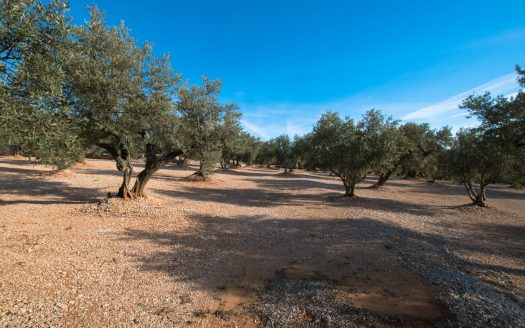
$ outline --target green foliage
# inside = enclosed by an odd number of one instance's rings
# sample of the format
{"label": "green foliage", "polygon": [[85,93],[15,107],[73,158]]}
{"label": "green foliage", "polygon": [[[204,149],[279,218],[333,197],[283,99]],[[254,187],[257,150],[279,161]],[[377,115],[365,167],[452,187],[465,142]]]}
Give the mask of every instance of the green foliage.
{"label": "green foliage", "polygon": [[244,146],[243,151],[239,155],[239,159],[248,165],[252,165],[255,161],[262,146],[262,142],[258,139],[245,132],[241,133],[241,141]]}
{"label": "green foliage", "polygon": [[452,135],[449,127],[444,127],[439,130],[434,130],[430,129],[429,125],[425,123],[421,124],[411,123],[406,123],[399,128],[403,139],[402,143],[405,154],[401,158],[401,163],[402,173],[408,176],[414,177],[419,176],[424,177],[427,181],[432,182],[439,177],[443,177],[444,172],[442,172],[440,164],[444,151],[449,147],[452,140]]}
{"label": "green foliage", "polygon": [[294,136],[292,151],[292,157],[294,160],[296,165],[300,168],[315,169],[315,163],[314,152],[312,146],[312,135],[311,133],[302,137],[298,136],[299,135]]}
{"label": "green foliage", "polygon": [[288,135],[280,135],[274,139],[275,149],[275,156],[276,164],[284,168],[285,174],[289,169],[293,169],[295,164],[295,160],[293,150],[293,145]]}
{"label": "green foliage", "polygon": [[78,119],[70,115],[72,108],[71,99],[66,87],[68,58],[72,57],[72,41],[70,35],[71,28],[67,14],[67,4],[62,1],[52,1],[45,5],[37,1],[15,1],[5,0],[0,2],[0,87],[0,127],[3,143],[19,145],[25,155],[32,157],[45,164],[50,164],[62,169],[74,163],[82,154],[85,144],[79,134]]}
{"label": "green foliage", "polygon": [[370,163],[370,169],[377,173],[382,174],[393,171],[397,168],[400,158],[405,151],[406,144],[404,139],[398,128],[398,122],[386,117],[378,110],[373,109],[365,113],[360,125],[362,131],[366,137],[366,143],[363,150],[372,161]]}
{"label": "green foliage", "polygon": [[471,96],[465,99],[461,107],[467,110],[481,121],[481,128],[493,138],[498,139],[500,143],[515,147],[525,147],[525,92],[521,91],[514,98],[508,99],[502,96],[492,97],[489,92],[479,96]]}
{"label": "green foliage", "polygon": [[[473,203],[481,206],[485,206],[485,189],[487,185],[500,181],[509,164],[509,154],[506,149],[489,134],[485,134],[483,130],[479,129],[470,129],[459,131],[451,148],[448,152],[446,164],[450,175],[458,182],[463,183]],[[475,191],[474,184],[479,184],[479,191]]]}
{"label": "green foliage", "polygon": [[518,65],[517,64],[515,68],[518,76],[517,78],[518,82],[519,83],[521,87],[525,87],[525,69],[520,69],[522,68]]}
{"label": "green foliage", "polygon": [[273,139],[269,141],[263,142],[260,146],[260,148],[256,156],[256,162],[260,164],[263,164],[269,166],[274,164],[276,160],[275,158],[276,150],[276,145]]}
{"label": "green foliage", "polygon": [[76,56],[71,59],[68,74],[71,78],[71,89],[75,97],[75,114],[85,122],[84,129],[86,136],[94,143],[107,142],[116,147],[124,143],[131,150],[142,142],[144,131],[153,129],[158,122],[162,122],[167,114],[174,106],[171,100],[176,91],[175,86],[180,78],[171,70],[168,57],[154,58],[151,45],[138,46],[124,25],[110,28],[105,26],[103,16],[94,6],[91,10],[91,17],[84,27],[77,28],[75,32],[76,41]]}
{"label": "green foliage", "polygon": [[226,113],[219,127],[220,131],[221,165],[223,167],[227,167],[231,161],[240,160],[240,157],[247,147],[245,137],[245,133],[242,129],[239,121],[240,117],[240,113],[231,110],[230,112]]}
{"label": "green foliage", "polygon": [[205,177],[210,174],[221,156],[221,150],[225,147],[233,147],[232,139],[225,135],[228,127],[236,127],[239,115],[236,111],[238,107],[234,104],[221,105],[217,100],[222,83],[219,81],[213,81],[203,77],[203,85],[180,88],[178,93],[179,99],[177,108],[180,113],[182,123],[181,130],[183,141],[189,151],[190,157],[200,161],[201,165],[198,174]]}
{"label": "green foliage", "polygon": [[180,78],[171,68],[168,56],[157,58],[153,57],[151,45],[146,44],[139,46],[123,24],[117,27],[105,26],[104,17],[94,6],[90,12],[90,18],[84,26],[78,27],[73,31],[74,45],[74,55],[70,57],[67,74],[68,78],[68,87],[73,99],[73,115],[82,122],[82,136],[91,144],[95,144],[103,148],[113,156],[119,170],[123,172],[123,182],[119,190],[119,197],[133,197],[129,184],[133,168],[131,164],[132,155],[144,151],[147,146],[158,151],[164,151],[180,143],[174,130],[178,130],[178,122],[173,99],[177,91],[177,85]]}
{"label": "green foliage", "polygon": [[318,157],[318,164],[320,168],[329,170],[343,181],[346,196],[353,197],[355,185],[365,177],[370,165],[364,155],[364,149],[363,136],[358,130],[352,119],[348,118],[342,120],[337,113],[328,112],[323,115],[314,127],[313,136],[313,147]]}
{"label": "green foliage", "polygon": [[341,119],[338,114],[328,112],[323,115],[314,128],[312,138],[313,150],[316,155],[315,161],[320,168],[329,170],[343,181],[346,191],[345,196],[354,196],[354,189],[356,184],[362,181],[371,170],[384,171],[392,168],[401,152],[399,142],[397,128],[397,122],[385,117],[378,110],[369,110],[356,125],[351,118]]}
{"label": "green foliage", "polygon": [[[479,126],[477,138],[484,141],[487,144],[480,151],[494,152],[494,156],[487,159],[487,161],[499,162],[500,165],[492,166],[483,170],[490,172],[491,177],[496,176],[498,182],[507,182],[513,185],[518,186],[525,181],[525,93],[521,89],[515,97],[509,98],[501,96],[492,97],[489,93],[479,96],[471,96],[465,99],[461,107],[467,110],[481,121],[481,125]],[[525,72],[517,65],[518,81],[521,86],[525,86]],[[491,183],[496,182],[495,178],[491,178],[487,183]],[[484,148],[491,146],[488,150]]]}

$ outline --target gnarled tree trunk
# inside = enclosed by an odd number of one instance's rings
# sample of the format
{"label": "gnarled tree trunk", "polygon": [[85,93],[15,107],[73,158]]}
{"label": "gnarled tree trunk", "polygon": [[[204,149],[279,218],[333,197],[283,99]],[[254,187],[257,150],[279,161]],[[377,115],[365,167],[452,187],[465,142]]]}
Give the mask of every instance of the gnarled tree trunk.
{"label": "gnarled tree trunk", "polygon": [[393,173],[394,171],[392,170],[390,170],[384,173],[380,173],[379,177],[376,183],[370,187],[373,188],[378,188],[383,187]]}
{"label": "gnarled tree trunk", "polygon": [[355,183],[354,183],[351,181],[346,179],[342,179],[345,188],[345,192],[344,196],[347,197],[354,197],[355,195],[354,191],[355,189]]}
{"label": "gnarled tree trunk", "polygon": [[133,196],[129,189],[129,185],[133,171],[133,168],[131,164],[131,158],[128,146],[122,141],[117,145],[106,143],[97,143],[98,146],[108,151],[116,162],[116,166],[118,170],[122,173],[123,178],[122,183],[118,191],[117,196],[125,199],[129,198],[133,198]]}
{"label": "gnarled tree trunk", "polygon": [[357,183],[358,178],[354,177],[352,179],[348,179],[333,169],[330,169],[331,174],[332,173],[341,179],[343,183],[345,190],[344,198],[345,197],[353,197],[355,196],[354,189],[355,191],[355,186]]}
{"label": "gnarled tree trunk", "polygon": [[156,149],[155,145],[151,144],[146,144],[146,162],[145,167],[138,175],[132,190],[130,191],[134,197],[144,197],[145,195],[144,190],[151,177],[161,168],[166,165],[170,162],[174,160],[177,156],[182,155],[182,151],[178,149],[170,151],[160,156],[156,155]]}
{"label": "gnarled tree trunk", "polygon": [[435,177],[432,177],[431,175],[424,173],[426,172],[421,172],[421,176],[429,183],[434,183],[435,181]]}
{"label": "gnarled tree trunk", "polygon": [[129,188],[130,180],[131,182],[131,177],[133,172],[133,168],[129,159],[130,158],[125,158],[127,159],[122,159],[117,162],[119,164],[117,164],[119,171],[121,171],[123,176],[123,180],[118,192],[117,196],[126,199],[133,198],[133,196]]}
{"label": "gnarled tree trunk", "polygon": [[463,183],[465,187],[470,199],[472,200],[472,204],[474,205],[483,207],[486,206],[486,197],[485,192],[486,188],[486,184],[482,179],[480,183],[479,191],[477,193],[471,181],[465,178]]}

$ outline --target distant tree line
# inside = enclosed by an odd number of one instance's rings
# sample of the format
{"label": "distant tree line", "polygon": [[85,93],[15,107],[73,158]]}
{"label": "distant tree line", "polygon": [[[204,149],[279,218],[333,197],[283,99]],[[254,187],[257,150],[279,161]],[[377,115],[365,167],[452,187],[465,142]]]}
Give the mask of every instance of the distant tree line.
{"label": "distant tree line", "polygon": [[[218,101],[222,82],[203,78],[201,85],[190,85],[171,66],[169,56],[154,57],[150,43],[139,45],[123,24],[113,27],[107,26],[101,13],[95,6],[90,9],[90,18],[81,26],[73,25],[66,1],[0,0],[0,145],[15,145],[25,155],[39,162],[63,169],[69,167],[87,153],[102,150],[110,154],[123,178],[117,195],[126,199],[143,196],[148,181],[159,169],[178,158],[198,160],[200,164],[193,177],[205,180],[219,164],[223,167],[257,164],[283,168],[285,174],[297,168],[328,171],[343,182],[346,197],[355,197],[355,185],[373,173],[378,178],[373,187],[380,188],[394,175],[425,178],[430,183],[438,179],[448,179],[462,183],[473,204],[485,206],[487,185],[495,183],[509,183],[517,187],[525,184],[525,94],[522,89],[512,99],[488,94],[468,97],[461,106],[482,123],[476,128],[462,129],[454,135],[448,126],[435,131],[427,124],[401,123],[371,109],[358,122],[331,112],[324,113],[309,134],[292,138],[286,135],[264,142],[252,136],[241,128],[239,108],[234,104],[223,104]],[[140,154],[145,157],[145,166],[132,185],[133,159]],[[525,71],[517,67],[518,82],[525,87]]]}

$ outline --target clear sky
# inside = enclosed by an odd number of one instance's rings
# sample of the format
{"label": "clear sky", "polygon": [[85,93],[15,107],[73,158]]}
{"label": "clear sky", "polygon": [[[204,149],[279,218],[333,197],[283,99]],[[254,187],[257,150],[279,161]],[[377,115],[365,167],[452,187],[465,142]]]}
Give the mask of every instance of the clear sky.
{"label": "clear sky", "polygon": [[292,135],[308,132],[323,112],[329,110],[358,119],[367,109],[374,108],[403,121],[429,122],[433,127],[448,125],[454,128],[476,124],[456,107],[466,95],[487,90],[497,94],[512,94],[518,89],[513,69],[515,64],[525,65],[525,1],[386,1],[339,1],[207,0],[140,1],[128,0],[71,0],[72,13],[80,22],[85,16],[85,6],[96,3],[106,14],[108,24],[116,25],[123,19],[137,40],[153,42],[156,54],[170,53],[174,67],[190,83],[199,83],[202,75],[223,80],[223,101],[233,101],[241,106],[244,127],[254,135],[266,139],[285,133]]}

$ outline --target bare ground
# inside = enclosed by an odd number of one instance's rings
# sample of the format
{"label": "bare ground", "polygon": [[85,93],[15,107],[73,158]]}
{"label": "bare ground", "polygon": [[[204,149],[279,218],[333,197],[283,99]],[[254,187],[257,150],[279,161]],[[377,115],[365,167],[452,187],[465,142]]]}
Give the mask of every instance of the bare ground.
{"label": "bare ground", "polygon": [[487,192],[491,208],[480,209],[464,206],[468,199],[461,187],[445,182],[430,184],[416,180],[393,179],[381,190],[367,189],[367,183],[358,186],[356,200],[341,200],[342,184],[331,176],[299,171],[290,176],[271,169],[247,168],[220,171],[209,183],[183,181],[193,170],[174,165],[159,171],[148,187],[149,198],[131,202],[105,198],[105,194],[116,190],[121,179],[112,161],[92,160],[55,175],[43,174],[50,169],[30,164],[22,158],[0,157],[0,326],[127,326],[254,327],[262,325],[271,327],[350,326],[395,327],[516,326],[525,325],[525,193],[497,185]]}

